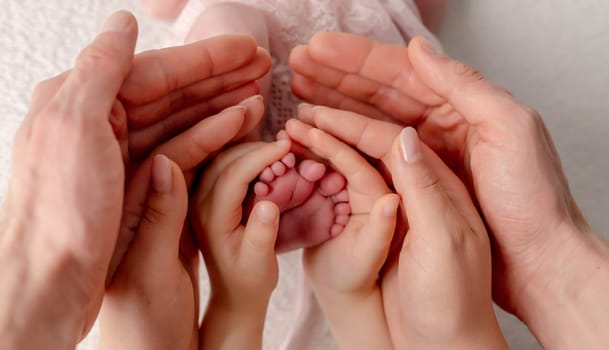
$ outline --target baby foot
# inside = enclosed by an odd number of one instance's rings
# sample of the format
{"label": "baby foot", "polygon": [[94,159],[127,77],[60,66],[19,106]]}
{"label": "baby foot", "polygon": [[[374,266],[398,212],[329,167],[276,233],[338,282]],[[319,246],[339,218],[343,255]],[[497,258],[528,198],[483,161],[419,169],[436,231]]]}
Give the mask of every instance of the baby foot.
{"label": "baby foot", "polygon": [[327,172],[324,164],[311,160],[304,160],[296,166],[296,156],[292,152],[279,161],[274,163],[265,169],[259,176],[259,180],[254,186],[255,201],[268,200],[274,202],[282,212],[276,246],[276,250],[280,252],[317,245],[341,233],[349,218],[350,210],[344,177],[333,171]]}

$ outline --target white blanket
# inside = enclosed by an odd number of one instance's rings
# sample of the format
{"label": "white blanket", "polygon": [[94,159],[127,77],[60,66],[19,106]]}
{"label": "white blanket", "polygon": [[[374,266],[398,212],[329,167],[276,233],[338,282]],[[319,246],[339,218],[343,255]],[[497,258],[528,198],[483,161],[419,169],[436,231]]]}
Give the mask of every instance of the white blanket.
{"label": "white blanket", "polygon": [[[509,88],[512,93],[537,108],[544,116],[562,157],[574,194],[591,223],[598,231],[609,234],[609,183],[609,163],[606,158],[609,151],[609,70],[606,64],[609,60],[609,23],[606,19],[609,12],[609,2],[602,0],[575,1],[565,0],[513,1],[491,0],[452,0],[447,21],[441,36],[446,51],[477,67],[489,77]],[[67,68],[80,48],[90,40],[106,16],[120,8],[131,9],[140,20],[140,35],[139,50],[177,43],[167,26],[147,19],[137,0],[87,0],[79,1],[57,0],[0,0],[0,134],[0,201],[4,196],[9,170],[10,149],[14,133],[27,109],[28,100],[35,82],[49,77]],[[265,349],[277,349],[295,315],[294,299],[298,253],[281,257],[281,282],[273,298],[265,333]],[[510,316],[501,315],[502,325],[511,347],[517,349],[535,349],[540,348],[525,328]],[[319,341],[315,349],[328,349],[329,334],[311,335]],[[96,331],[80,346],[84,349],[96,348]]]}

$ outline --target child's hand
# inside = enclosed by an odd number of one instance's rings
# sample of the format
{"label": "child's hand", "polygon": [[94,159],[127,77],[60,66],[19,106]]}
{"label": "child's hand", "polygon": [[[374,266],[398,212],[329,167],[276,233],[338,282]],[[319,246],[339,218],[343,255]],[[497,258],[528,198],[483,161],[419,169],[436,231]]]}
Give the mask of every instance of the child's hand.
{"label": "child's hand", "polygon": [[483,223],[464,185],[433,151],[419,141],[416,131],[412,128],[405,128],[395,140],[391,156],[391,171],[396,189],[401,196],[409,226],[399,258],[398,277],[403,337],[411,348],[498,349],[507,347],[499,330],[492,306],[491,287],[491,255],[489,238]]}
{"label": "child's hand", "polygon": [[339,293],[368,293],[377,286],[376,281],[380,270],[387,257],[388,251],[395,227],[396,214],[399,201],[398,197],[391,193],[380,174],[355,150],[319,129],[315,129],[297,120],[289,120],[286,129],[291,138],[309,149],[318,157],[329,162],[331,167],[346,177],[349,203],[353,211],[342,234],[316,247],[306,250],[304,254],[304,262],[307,274],[317,285]]}
{"label": "child's hand", "polygon": [[201,330],[201,341],[204,347],[217,348],[221,345],[227,348],[261,348],[263,326],[269,299],[278,279],[278,267],[275,251],[275,243],[279,222],[279,211],[276,205],[267,201],[258,202],[252,209],[247,225],[243,225],[243,205],[251,182],[269,165],[285,156],[290,150],[290,141],[285,140],[272,143],[245,143],[224,151],[206,168],[199,188],[191,208],[191,222],[206,263],[211,283],[211,297]]}
{"label": "child's hand", "polygon": [[192,349],[197,347],[198,321],[196,260],[188,258],[191,252],[185,252],[193,247],[189,236],[181,237],[188,204],[186,185],[182,172],[177,165],[161,154],[153,159],[150,186],[142,220],[137,232],[113,279],[107,288],[100,317],[101,327],[100,349]]}
{"label": "child's hand", "polygon": [[387,349],[392,347],[384,316],[380,287],[377,282],[380,271],[387,257],[395,228],[399,198],[391,192],[380,174],[355,150],[322,131],[311,127],[297,120],[290,120],[286,126],[287,132],[293,139],[309,149],[317,156],[329,162],[332,167],[346,178],[348,198],[352,213],[342,233],[336,237],[316,247],[306,249],[303,258],[305,271],[311,283],[320,304],[330,322],[334,334],[341,348],[350,349]]}
{"label": "child's hand", "polygon": [[[480,218],[461,182],[435,154],[422,144],[424,159],[429,174],[437,176],[441,181],[437,184],[432,181],[420,184],[420,188],[430,184],[430,190],[444,190],[449,205],[433,209],[416,210],[424,198],[410,192],[414,182],[403,182],[407,179],[413,179],[414,174],[408,173],[399,165],[405,162],[394,146],[394,141],[403,128],[395,124],[365,117],[356,113],[325,108],[314,108],[310,105],[302,105],[299,111],[299,118],[328,132],[371,157],[380,160],[386,169],[391,169],[396,186],[400,190],[405,209],[411,208],[408,219],[415,215],[428,215],[409,231],[405,244],[400,244],[397,251],[393,251],[383,268],[382,281],[382,291],[385,314],[395,348],[411,347],[414,338],[410,335],[418,325],[431,323],[437,325],[436,329],[426,329],[424,334],[436,339],[436,332],[442,332],[442,327],[448,328],[447,324],[459,324],[455,319],[463,321],[462,315],[470,315],[475,318],[484,318],[487,322],[487,334],[497,335],[494,339],[502,340],[498,330],[490,299],[490,254],[484,225],[478,233],[465,236],[463,242],[475,248],[466,251],[456,250],[458,246],[449,244],[455,235],[443,234],[449,229],[470,228],[480,230]],[[451,303],[460,297],[462,306],[470,295],[464,290],[469,287],[475,289],[481,305],[474,306],[464,314],[455,311],[466,311],[448,308],[444,303],[448,298],[440,294],[445,293],[452,297]],[[406,227],[399,227],[394,238],[394,243],[401,243]],[[462,278],[461,274],[469,275],[468,285],[461,284],[454,278]],[[444,223],[444,230],[439,233],[429,231]],[[450,219],[461,218],[450,224],[447,220],[448,213]],[[469,260],[461,259],[467,251]],[[441,315],[431,319],[427,315]],[[459,268],[464,271],[452,273]],[[447,256],[449,248],[452,254]],[[502,346],[500,341],[496,347]]]}

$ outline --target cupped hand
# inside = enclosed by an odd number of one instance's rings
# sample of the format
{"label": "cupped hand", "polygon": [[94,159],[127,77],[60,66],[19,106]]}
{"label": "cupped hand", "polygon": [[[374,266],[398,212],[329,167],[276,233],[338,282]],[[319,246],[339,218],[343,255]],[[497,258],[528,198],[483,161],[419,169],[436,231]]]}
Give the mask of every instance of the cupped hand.
{"label": "cupped hand", "polygon": [[[245,108],[199,122],[203,118],[257,92],[258,88],[253,80],[266,73],[270,64],[269,54],[257,49],[253,39],[242,36],[226,37],[133,56],[137,34],[137,23],[130,14],[121,11],[108,20],[104,31],[82,52],[71,70],[38,85],[34,92],[28,114],[15,140],[13,171],[2,220],[6,231],[0,242],[2,266],[6,270],[0,301],[3,312],[0,331],[2,338],[18,347],[40,344],[50,348],[54,344],[73,345],[91,326],[99,309],[106,275],[119,230],[127,237],[117,248],[120,257],[143,216],[152,150],[174,156],[181,167],[189,169],[227,142],[247,134],[261,118],[263,107],[258,97],[241,102]],[[123,213],[126,172],[129,184]],[[177,138],[163,142],[179,133]],[[231,49],[230,55],[222,54]]]}
{"label": "cupped hand", "polygon": [[[588,231],[587,226],[571,196],[556,150],[540,117],[535,111],[515,100],[509,93],[487,81],[476,71],[446,56],[437,54],[419,38],[412,41],[408,48],[387,45],[351,35],[338,33],[322,33],[313,37],[309,45],[297,48],[292,52],[291,65],[297,73],[292,88],[300,96],[313,102],[348,109],[379,118],[391,119],[401,124],[414,126],[422,139],[456,172],[475,198],[493,235],[495,245],[494,296],[501,306],[519,315],[527,308],[524,296],[533,288],[542,288],[550,282],[545,272],[567,263],[574,231]],[[326,129],[337,130],[345,125],[327,120]],[[359,142],[358,148],[377,149],[377,144]]]}
{"label": "cupped hand", "polygon": [[[342,232],[337,236],[322,244],[305,250],[303,254],[303,264],[309,278],[315,287],[328,293],[367,295],[377,287],[377,277],[387,257],[396,222],[397,199],[391,192],[380,174],[358,152],[329,134],[297,120],[290,120],[286,125],[287,134],[294,140],[331,166],[336,171],[344,176],[347,184],[345,196],[351,208],[351,213]],[[341,111],[326,109],[327,114],[332,115]],[[304,107],[300,111],[301,115],[312,112]]]}
{"label": "cupped hand", "polygon": [[[272,223],[279,223],[277,206],[269,202],[261,202],[254,206],[250,214],[248,224],[244,225],[244,206],[250,185],[268,165],[279,160],[289,152],[291,142],[284,140],[274,143],[244,143],[221,152],[206,169],[199,187],[192,201],[190,214],[195,236],[203,252],[212,284],[212,292],[217,300],[223,300],[226,304],[246,307],[259,295],[265,298],[269,297],[276,284],[278,271],[275,251],[276,227],[273,233],[260,224],[263,214],[275,213]],[[267,268],[260,269],[260,264],[264,264]]]}
{"label": "cupped hand", "polygon": [[82,334],[92,325],[101,303],[106,272],[116,240],[122,211],[125,173],[119,140],[125,141],[126,135],[122,129],[124,110],[116,98],[131,68],[137,35],[137,23],[129,13],[119,12],[108,19],[102,33],[80,54],[71,70],[38,86],[33,95],[29,112],[16,136],[10,182],[5,209],[6,225],[0,241],[0,257],[3,280],[0,290],[0,336],[10,348],[63,348],[74,346]]}
{"label": "cupped hand", "polygon": [[198,278],[192,278],[198,267],[198,260],[190,259],[188,251],[193,249],[192,236],[182,234],[188,207],[188,195],[182,171],[176,164],[163,155],[156,155],[152,161],[150,187],[147,194],[146,206],[141,225],[117,271],[115,277],[107,287],[100,315],[100,349],[132,349],[136,348],[157,349],[193,349],[198,347],[198,313],[199,307]]}
{"label": "cupped hand", "polygon": [[[109,272],[110,279],[140,224],[148,186],[150,166],[153,156],[162,153],[174,160],[185,173],[189,190],[197,166],[227,143],[245,137],[263,118],[264,106],[260,96],[256,96],[258,87],[255,81],[266,73],[270,67],[270,58],[267,52],[258,48],[253,38],[242,35],[228,35],[216,37],[186,45],[141,53],[135,57],[132,70],[121,89],[119,98],[124,106],[128,125],[127,182],[124,210],[118,241]],[[245,107],[218,112],[233,105]]]}
{"label": "cupped hand", "polygon": [[491,283],[491,255],[489,238],[484,225],[464,185],[434,152],[420,142],[414,128],[404,128],[396,139],[391,152],[391,172],[396,190],[399,194],[408,223],[408,228],[398,260],[398,276],[400,317],[387,317],[392,322],[400,320],[399,326],[392,325],[392,331],[402,333],[394,336],[398,348],[456,348],[507,349],[492,308]]}
{"label": "cupped hand", "polygon": [[269,200],[255,203],[251,209],[245,204],[251,184],[265,168],[286,156],[291,148],[288,139],[273,143],[255,142],[239,144],[218,154],[205,170],[198,188],[191,202],[190,213],[191,224],[198,244],[202,251],[211,283],[211,296],[200,329],[200,340],[202,348],[224,348],[237,349],[262,347],[262,332],[269,300],[278,280],[278,265],[275,248],[279,225],[279,208]]}

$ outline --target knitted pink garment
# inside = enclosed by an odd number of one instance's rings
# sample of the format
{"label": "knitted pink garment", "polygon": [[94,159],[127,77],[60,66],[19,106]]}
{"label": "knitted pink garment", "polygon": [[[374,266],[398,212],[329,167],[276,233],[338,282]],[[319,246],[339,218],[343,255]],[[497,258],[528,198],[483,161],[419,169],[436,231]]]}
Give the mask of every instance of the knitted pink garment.
{"label": "knitted pink garment", "polygon": [[[425,37],[440,49],[440,44],[423,24],[414,0],[229,0],[254,7],[264,12],[269,30],[270,49],[273,60],[270,99],[267,103],[267,116],[263,130],[263,137],[267,140],[273,139],[277,131],[283,129],[286,120],[295,116],[297,103],[301,102],[291,94],[290,87],[291,72],[287,63],[291,49],[297,45],[307,43],[311,36],[320,31],[336,31],[349,32],[392,44],[405,45],[411,37],[418,35]],[[195,20],[207,5],[225,0],[190,0],[175,23],[175,30],[180,37],[185,37]]]}

